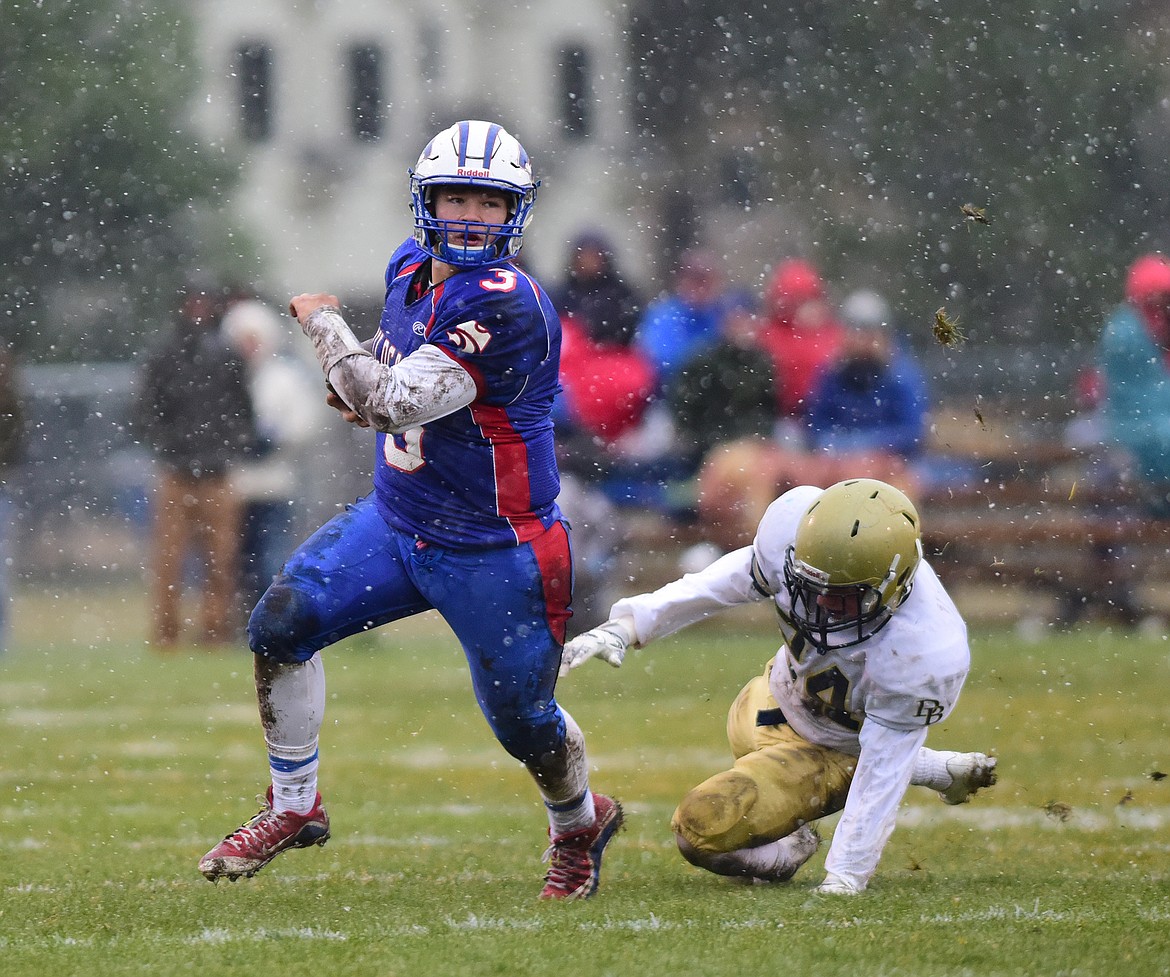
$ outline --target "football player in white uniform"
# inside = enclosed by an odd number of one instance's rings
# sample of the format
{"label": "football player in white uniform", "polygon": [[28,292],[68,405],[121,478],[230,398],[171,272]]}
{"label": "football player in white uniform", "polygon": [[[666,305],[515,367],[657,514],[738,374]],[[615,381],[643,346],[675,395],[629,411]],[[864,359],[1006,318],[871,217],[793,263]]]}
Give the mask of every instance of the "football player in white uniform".
{"label": "football player in white uniform", "polygon": [[951,714],[970,667],[966,624],[930,566],[922,559],[919,518],[913,503],[898,488],[874,479],[858,478],[821,488],[800,485],[773,502],[760,522],[753,544],[725,555],[700,572],[688,574],[654,592],[617,601],[606,623],[573,639],[564,649],[561,674],[596,656],[618,667],[628,647],[640,647],[730,607],[770,598],[775,603],[784,644],[762,672],[744,687],[728,713],[728,734],[735,765],[689,791],[671,820],[681,854],[691,863],[718,874],[777,882],[789,880],[817,849],[820,839],[810,823],[843,809],[826,860],[826,876],[817,892],[853,895],[865,890],[895,824],[898,807],[910,783],[936,789],[947,804],[965,803],[978,789],[994,784],[996,759],[983,754],[933,751],[924,746],[929,727]]}

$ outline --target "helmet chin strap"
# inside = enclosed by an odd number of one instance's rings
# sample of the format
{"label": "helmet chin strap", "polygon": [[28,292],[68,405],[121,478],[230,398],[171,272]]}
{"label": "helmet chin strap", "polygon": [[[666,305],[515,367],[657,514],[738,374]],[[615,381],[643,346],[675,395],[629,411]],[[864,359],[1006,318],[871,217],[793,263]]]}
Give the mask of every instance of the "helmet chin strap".
{"label": "helmet chin strap", "polygon": [[454,244],[447,240],[442,240],[449,235],[437,230],[436,235],[440,239],[434,248],[439,260],[457,267],[472,267],[497,260],[500,256],[500,240],[491,241],[480,247],[466,247]]}

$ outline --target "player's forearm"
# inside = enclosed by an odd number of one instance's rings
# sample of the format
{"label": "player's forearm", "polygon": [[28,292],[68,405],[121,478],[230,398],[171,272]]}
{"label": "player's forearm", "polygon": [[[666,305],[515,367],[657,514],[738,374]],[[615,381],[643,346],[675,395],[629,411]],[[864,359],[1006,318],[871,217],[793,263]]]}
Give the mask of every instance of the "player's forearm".
{"label": "player's forearm", "polygon": [[338,364],[349,358],[370,355],[352,332],[338,308],[331,306],[321,306],[300,320],[303,331],[313,344],[315,354],[326,378],[332,383],[331,373]]}
{"label": "player's forearm", "polygon": [[634,619],[638,642],[643,645],[702,620],[727,608],[763,598],[752,586],[750,567],[752,550],[749,546],[726,555],[698,573],[689,574],[651,593],[618,601],[611,610],[610,619],[626,616]]}
{"label": "player's forearm", "polygon": [[472,402],[476,394],[474,382],[464,369],[433,347],[424,347],[392,367],[379,361],[356,338],[337,309],[324,307],[314,311],[302,323],[303,330],[313,343],[315,352],[327,380],[340,397],[376,430],[398,433],[444,416]]}
{"label": "player's forearm", "polygon": [[926,736],[926,730],[907,732],[893,730],[868,721],[861,730],[862,749],[844,811],[835,831],[825,864],[827,876],[843,881],[856,891],[864,890],[877,867],[882,852],[895,826],[898,807],[909,785],[915,758]]}

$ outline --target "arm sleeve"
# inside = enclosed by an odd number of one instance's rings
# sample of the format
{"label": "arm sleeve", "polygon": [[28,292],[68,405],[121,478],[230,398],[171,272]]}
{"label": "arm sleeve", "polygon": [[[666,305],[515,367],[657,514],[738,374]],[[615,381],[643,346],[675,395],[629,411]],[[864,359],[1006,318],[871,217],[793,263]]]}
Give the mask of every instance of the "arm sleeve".
{"label": "arm sleeve", "polygon": [[628,616],[635,623],[635,644],[642,645],[670,634],[733,606],[763,599],[768,596],[753,585],[752,564],[753,548],[748,546],[725,555],[698,573],[687,574],[653,592],[619,600],[610,610],[610,620]]}
{"label": "arm sleeve", "polygon": [[860,734],[861,752],[843,813],[836,828],[825,865],[828,880],[843,881],[857,891],[864,890],[875,870],[883,849],[895,826],[897,811],[911,780],[915,759],[926,738],[926,726],[910,731],[895,731],[869,719],[863,724]]}
{"label": "arm sleeve", "polygon": [[336,309],[322,308],[312,313],[302,325],[311,341],[327,381],[348,405],[374,428],[387,433],[398,433],[447,415],[473,402],[477,393],[475,381],[463,366],[432,344],[426,344],[393,366],[383,364],[361,345]]}

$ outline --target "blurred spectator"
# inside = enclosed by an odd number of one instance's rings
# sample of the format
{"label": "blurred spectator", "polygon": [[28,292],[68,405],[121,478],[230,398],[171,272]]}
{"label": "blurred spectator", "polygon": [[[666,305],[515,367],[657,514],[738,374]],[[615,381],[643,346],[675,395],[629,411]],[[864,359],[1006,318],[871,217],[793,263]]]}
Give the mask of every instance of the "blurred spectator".
{"label": "blurred spectator", "polygon": [[6,649],[10,624],[11,595],[10,588],[11,549],[16,507],[11,488],[11,478],[17,466],[23,459],[25,444],[25,432],[19,380],[15,357],[5,346],[0,345],[0,653]]}
{"label": "blurred spectator", "polygon": [[850,452],[887,452],[910,460],[920,455],[927,430],[927,384],[918,363],[897,345],[892,328],[891,310],[883,298],[875,292],[863,290],[850,294],[842,305],[841,316],[847,329],[833,361],[823,369],[808,400],[808,444],[813,451],[840,454]]}
{"label": "blurred spectator", "polygon": [[757,305],[750,294],[736,291],[731,296],[716,339],[700,347],[675,376],[666,394],[676,432],[676,454],[691,475],[697,470],[703,456],[712,446],[752,436],[766,438],[770,436],[776,423],[777,413],[773,393],[775,386],[772,359],[759,345],[763,324]]}
{"label": "blurred spectator", "polygon": [[562,319],[562,342],[561,369],[562,397],[558,407],[558,428],[565,428],[558,436],[584,437],[586,443],[581,449],[583,458],[568,458],[569,468],[578,470],[581,461],[588,469],[579,473],[589,476],[598,473],[599,453],[641,422],[653,390],[654,371],[635,347],[594,341],[580,320],[570,314]]}
{"label": "blurred spectator", "polygon": [[638,324],[633,346],[650,369],[653,382],[651,398],[637,425],[625,431],[611,446],[612,465],[606,483],[606,492],[619,506],[644,508],[671,513],[686,502],[676,497],[676,487],[687,479],[686,465],[677,454],[675,425],[664,396],[679,371],[697,351],[718,338],[720,322],[728,304],[722,267],[716,256],[708,250],[695,248],[683,252],[671,288],[652,301]]}
{"label": "blurred spectator", "polygon": [[328,412],[318,373],[286,351],[289,321],[261,301],[247,300],[232,304],[222,321],[223,335],[245,360],[259,438],[256,453],[231,468],[231,484],[241,504],[240,584],[244,607],[254,606],[298,541],[293,532],[293,510],[306,492],[301,477],[307,466],[306,450],[312,446],[324,423],[322,415]]}
{"label": "blurred spectator", "polygon": [[1108,437],[1103,408],[1104,384],[1100,370],[1093,366],[1084,366],[1076,372],[1071,392],[1073,407],[1068,421],[1064,428],[1063,441],[1067,447],[1095,454],[1104,450]]}
{"label": "blurred spectator", "polygon": [[186,558],[201,552],[206,558],[201,574],[203,590],[198,641],[215,644],[238,638],[244,623],[238,595],[239,503],[229,477],[229,468],[254,450],[257,436],[245,365],[239,354],[229,346],[220,329],[223,294],[217,287],[196,284],[186,290],[174,325],[145,356],[135,410],[135,426],[158,462],[153,497],[152,564],[153,621],[150,640],[158,648],[172,648],[180,638]]}
{"label": "blurred spectator", "polygon": [[562,464],[561,506],[577,529],[575,555],[576,583],[572,634],[602,622],[620,587],[615,579],[616,559],[626,538],[627,510],[645,510],[674,519],[693,517],[694,478],[705,451],[714,443],[751,434],[768,435],[775,420],[771,360],[757,345],[760,320],[749,296],[740,294],[727,299],[718,335],[699,343],[684,366],[675,373],[665,397],[646,407],[654,388],[654,373],[635,349],[604,350],[581,340],[571,318],[565,320],[562,353],[563,404],[577,419],[568,429],[578,434],[565,438],[558,423],[558,438],[571,459]]}
{"label": "blurred spectator", "polygon": [[803,444],[795,447],[787,441],[748,439],[717,448],[705,460],[699,483],[699,513],[710,537],[728,550],[748,543],[765,510],[775,496],[798,484],[828,485],[849,477],[874,477],[913,493],[919,485],[915,466],[928,428],[926,384],[919,366],[897,347],[892,335],[890,309],[883,299],[871,291],[851,294],[842,309],[847,322],[834,362],[823,374],[809,396]]}
{"label": "blurred spectator", "polygon": [[[1113,443],[1109,434],[1104,413],[1104,384],[1100,370],[1085,365],[1075,374],[1072,390],[1073,411],[1063,430],[1063,447],[1073,450],[1070,457],[1053,468],[1058,484],[1073,485],[1079,498],[1095,492],[1103,499],[1116,499],[1118,486],[1128,486],[1130,462],[1126,451]],[[1111,541],[1093,539],[1084,549],[1082,565],[1057,576],[1054,581],[1057,603],[1056,624],[1068,628],[1093,615],[1131,625],[1144,618],[1134,598],[1138,591],[1132,560],[1124,559],[1120,548]],[[1122,520],[1142,516],[1120,503],[1114,513]]]}
{"label": "blurred spectator", "polygon": [[1105,407],[1105,382],[1101,370],[1093,364],[1086,364],[1075,372],[1070,394],[1071,408],[1061,436],[1062,446],[1068,450],[1066,458],[1058,463],[1057,471],[1071,484],[1075,482],[1079,488],[1092,489],[1114,495],[1119,485],[1128,485],[1132,466],[1127,450],[1115,442],[1110,433]]}
{"label": "blurred spectator", "polygon": [[642,298],[625,281],[616,268],[613,249],[608,239],[598,232],[587,232],[578,236],[571,246],[566,280],[553,296],[554,305],[562,318],[571,317],[593,342],[601,345],[627,347],[633,341],[639,317],[642,313]]}
{"label": "blurred spectator", "polygon": [[[1097,458],[1094,476],[1131,488],[1134,499],[1133,506],[1121,506],[1117,515],[1122,519],[1170,518],[1170,260],[1157,253],[1136,258],[1127,272],[1124,301],[1108,316],[1098,347],[1102,435],[1106,446],[1116,449]],[[1125,624],[1137,624],[1145,616],[1136,599],[1138,588],[1133,563],[1120,548],[1097,543],[1086,556],[1094,561],[1090,585],[1063,595],[1059,612],[1060,623],[1069,626],[1097,609]]]}
{"label": "blurred spectator", "polygon": [[844,340],[844,330],[827,303],[823,283],[815,267],[804,259],[787,259],[777,266],[766,289],[767,326],[763,332],[762,343],[772,357],[775,372],[777,404],[782,418],[791,419],[790,428],[803,427],[809,399],[813,392],[820,373],[834,359]]}
{"label": "blurred spectator", "polygon": [[672,289],[651,302],[637,328],[635,342],[654,371],[659,391],[666,390],[674,376],[700,347],[715,340],[719,333],[720,322],[727,306],[724,273],[717,256],[709,250],[696,248],[684,251],[674,277]]}
{"label": "blurred spectator", "polygon": [[1103,404],[1107,437],[1126,451],[1147,514],[1170,518],[1170,260],[1154,253],[1137,259],[1128,270],[1124,301],[1109,316],[1098,346],[1104,399]]}

